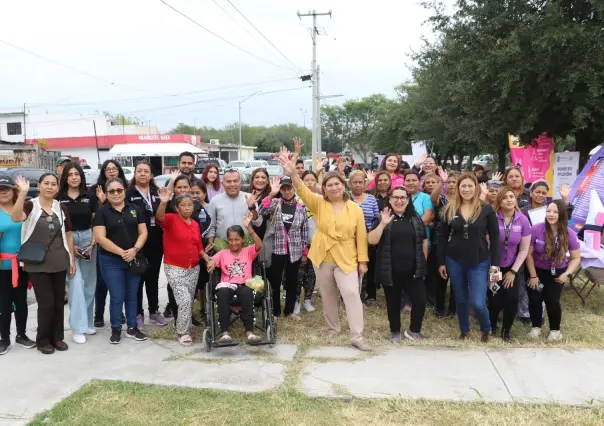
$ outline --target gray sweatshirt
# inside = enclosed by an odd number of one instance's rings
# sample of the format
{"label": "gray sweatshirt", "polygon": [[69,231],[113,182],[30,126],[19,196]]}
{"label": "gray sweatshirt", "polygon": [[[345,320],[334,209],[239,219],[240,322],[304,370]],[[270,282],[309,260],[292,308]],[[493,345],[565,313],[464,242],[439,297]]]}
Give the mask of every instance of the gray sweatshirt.
{"label": "gray sweatshirt", "polygon": [[[208,207],[208,213],[211,218],[211,223],[206,236],[223,239],[227,239],[226,231],[230,226],[237,225],[241,226],[247,235],[247,231],[243,225],[243,218],[250,213],[246,199],[248,193],[241,191],[237,197],[232,198],[225,193],[215,195],[211,200]],[[256,225],[262,222],[262,216],[252,223]]]}

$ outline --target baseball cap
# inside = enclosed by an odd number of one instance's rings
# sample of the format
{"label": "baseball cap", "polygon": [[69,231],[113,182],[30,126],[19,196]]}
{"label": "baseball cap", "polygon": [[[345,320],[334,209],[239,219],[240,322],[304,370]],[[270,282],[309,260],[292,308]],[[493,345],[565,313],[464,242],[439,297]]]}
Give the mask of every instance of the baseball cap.
{"label": "baseball cap", "polygon": [[64,157],[59,157],[56,162],[56,166],[58,166],[66,162],[70,162],[72,161],[71,158],[62,156]]}
{"label": "baseball cap", "polygon": [[293,183],[291,177],[287,176],[282,176],[280,180],[280,185],[283,186],[293,186]]}
{"label": "baseball cap", "polygon": [[10,176],[4,174],[0,174],[0,187],[5,187],[14,188],[15,186],[13,180]]}

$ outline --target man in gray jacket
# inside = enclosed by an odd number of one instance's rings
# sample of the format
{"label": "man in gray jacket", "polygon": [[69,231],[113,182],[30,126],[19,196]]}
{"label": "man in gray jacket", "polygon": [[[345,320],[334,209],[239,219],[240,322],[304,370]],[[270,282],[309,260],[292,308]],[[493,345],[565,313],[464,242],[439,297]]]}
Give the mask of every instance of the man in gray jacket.
{"label": "man in gray jacket", "polygon": [[211,218],[211,224],[208,230],[208,248],[213,247],[213,243],[215,238],[227,240],[227,230],[230,226],[237,225],[241,226],[246,233],[246,228],[243,224],[243,218],[251,213],[253,225],[259,226],[262,222],[262,217],[257,214],[256,206],[257,196],[245,193],[241,191],[241,178],[238,170],[229,170],[224,173],[223,181],[224,193],[214,196],[209,204],[208,213]]}

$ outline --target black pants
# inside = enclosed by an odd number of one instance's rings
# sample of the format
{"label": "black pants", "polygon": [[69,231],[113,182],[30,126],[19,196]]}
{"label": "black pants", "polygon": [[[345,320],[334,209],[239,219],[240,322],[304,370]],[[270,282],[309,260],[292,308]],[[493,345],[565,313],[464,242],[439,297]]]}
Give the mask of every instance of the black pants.
{"label": "black pants", "polygon": [[557,269],[555,275],[552,275],[550,270],[545,270],[536,268],[537,275],[544,288],[540,291],[527,287],[527,291],[529,298],[529,311],[532,323],[532,327],[541,327],[542,319],[542,302],[545,302],[548,316],[550,330],[560,331],[561,309],[560,299],[564,285],[554,281],[554,279],[566,271],[566,268]]}
{"label": "black pants", "polygon": [[366,300],[371,299],[375,300],[377,297],[377,288],[375,280],[375,271],[376,257],[377,251],[375,246],[369,246],[368,251],[369,256],[368,269],[366,276],[366,286],[365,290],[366,294]]}
{"label": "black pants", "polygon": [[425,285],[422,278],[415,278],[412,273],[403,273],[392,271],[393,285],[389,286],[383,285],[386,298],[388,319],[390,324],[390,329],[392,333],[400,333],[401,325],[401,308],[402,296],[403,290],[410,299],[412,305],[411,316],[410,331],[416,333],[420,333],[425,312],[426,302],[426,292]]}
{"label": "black pants", "polygon": [[64,301],[66,277],[66,271],[52,273],[29,273],[29,277],[32,283],[38,305],[37,318],[38,316],[38,330],[36,340],[37,346],[40,347],[55,343],[64,340]]}
{"label": "black pants", "polygon": [[244,285],[238,285],[237,291],[227,288],[221,288],[216,291],[220,332],[225,332],[229,330],[230,318],[230,303],[234,295],[237,295],[242,309],[242,316],[245,329],[246,332],[253,332],[254,316],[254,293],[252,289]]}
{"label": "black pants", "polygon": [[95,293],[95,316],[100,316],[101,318],[104,314],[107,294],[108,294],[108,289],[105,282],[103,278],[102,272],[100,268],[100,264],[97,259],[96,265],[97,273],[97,279]]}
{"label": "black pants", "polygon": [[141,279],[138,290],[137,299],[137,313],[144,316],[143,301],[143,286],[145,286],[149,311],[150,314],[157,312],[159,308],[158,293],[158,287],[159,277],[163,254],[163,248],[155,244],[146,244],[143,249],[143,252],[148,261],[149,266],[145,274]]}
{"label": "black pants", "polygon": [[[509,288],[504,288],[503,283],[499,282],[500,288],[494,296],[492,290],[487,290],[488,306],[490,317],[491,327],[493,331],[497,328],[499,314],[503,309],[503,326],[502,330],[506,332],[510,331],[518,311],[519,286],[525,285],[523,275],[520,270],[515,276],[513,286]],[[502,274],[505,275],[512,267],[501,267]]]}
{"label": "black pants", "polygon": [[273,298],[273,315],[278,317],[281,316],[281,300],[280,293],[283,274],[285,270],[285,288],[286,294],[285,307],[283,312],[285,317],[293,313],[297,296],[297,284],[298,272],[300,265],[300,259],[292,264],[288,255],[279,255],[272,253],[271,266],[267,272],[268,278],[272,288]]}
{"label": "black pants", "polygon": [[[438,262],[437,258],[436,247],[433,242],[427,260],[427,275],[425,280],[427,304],[436,306],[437,294],[437,290],[436,289],[438,284],[437,282],[439,278],[442,279],[438,271]],[[443,296],[443,309],[444,307],[444,294]],[[446,290],[446,282],[445,284],[445,292]]]}
{"label": "black pants", "polygon": [[12,270],[0,270],[0,340],[10,340],[10,336],[11,322],[13,310],[13,303],[15,308],[14,312],[15,316],[17,335],[26,335],[26,325],[28,316],[27,293],[28,279],[28,274],[20,268],[19,273],[18,287],[14,288],[12,284]]}

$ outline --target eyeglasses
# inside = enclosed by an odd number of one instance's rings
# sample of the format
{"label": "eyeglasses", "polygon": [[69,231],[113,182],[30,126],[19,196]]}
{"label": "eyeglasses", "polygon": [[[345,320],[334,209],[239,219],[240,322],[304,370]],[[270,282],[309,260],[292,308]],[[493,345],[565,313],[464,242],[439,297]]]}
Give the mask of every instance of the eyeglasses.
{"label": "eyeglasses", "polygon": [[112,189],[107,191],[108,194],[111,195],[121,195],[124,191],[123,187],[118,189]]}
{"label": "eyeglasses", "polygon": [[396,201],[403,201],[408,199],[410,197],[406,196],[390,196],[390,199]]}
{"label": "eyeglasses", "polygon": [[106,172],[118,172],[118,169],[116,168],[106,168],[106,170],[105,168]]}

